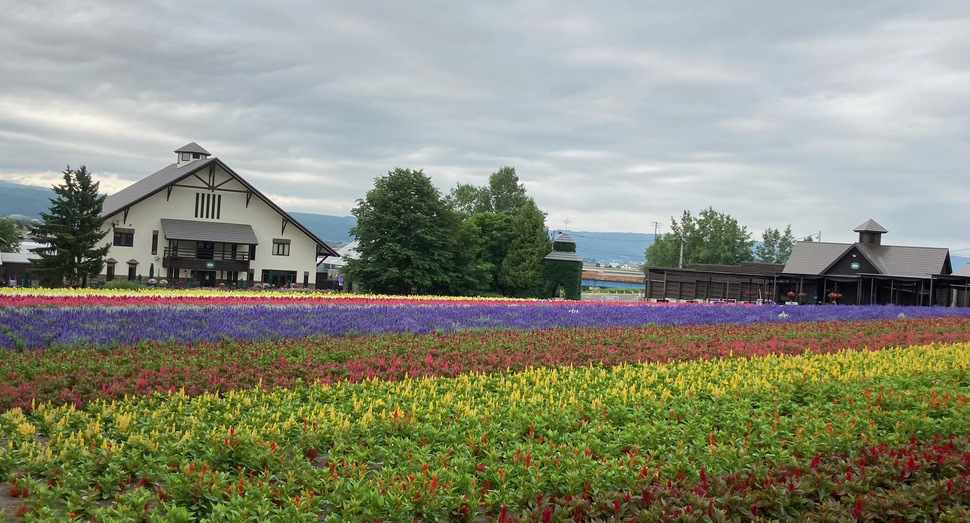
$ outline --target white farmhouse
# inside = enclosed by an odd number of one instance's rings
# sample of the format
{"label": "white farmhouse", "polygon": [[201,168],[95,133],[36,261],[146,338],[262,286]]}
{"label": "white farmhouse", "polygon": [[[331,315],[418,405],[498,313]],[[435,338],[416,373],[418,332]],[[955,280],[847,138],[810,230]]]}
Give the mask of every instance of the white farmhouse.
{"label": "white farmhouse", "polygon": [[313,289],[316,277],[316,265],[321,258],[338,256],[335,251],[222,162],[193,141],[175,151],[178,161],[106,198],[103,207],[104,229],[108,232],[106,239],[112,243],[103,276],[105,280],[147,278],[166,279],[173,285],[213,286],[264,283],[277,287],[293,285]]}

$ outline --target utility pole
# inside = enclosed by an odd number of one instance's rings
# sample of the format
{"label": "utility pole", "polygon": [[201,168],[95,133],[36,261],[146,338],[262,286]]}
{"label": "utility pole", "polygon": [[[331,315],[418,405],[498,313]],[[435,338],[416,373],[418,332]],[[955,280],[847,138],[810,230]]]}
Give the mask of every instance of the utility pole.
{"label": "utility pole", "polygon": [[660,222],[654,221],[653,220],[652,224],[654,228],[654,238],[656,238],[658,231],[658,229],[661,224]]}
{"label": "utility pole", "polygon": [[684,240],[683,235],[681,235],[680,240],[680,248],[679,261],[678,268],[683,268],[684,256]]}

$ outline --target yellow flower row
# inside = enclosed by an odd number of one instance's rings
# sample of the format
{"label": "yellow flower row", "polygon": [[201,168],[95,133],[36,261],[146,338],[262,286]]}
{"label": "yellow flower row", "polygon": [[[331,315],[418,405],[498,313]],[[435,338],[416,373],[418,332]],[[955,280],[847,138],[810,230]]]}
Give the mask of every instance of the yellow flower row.
{"label": "yellow flower row", "polygon": [[476,302],[493,301],[498,303],[512,301],[519,302],[536,300],[495,297],[471,297],[420,295],[389,295],[358,293],[345,294],[314,290],[304,290],[266,289],[262,290],[248,289],[233,289],[230,294],[223,290],[207,289],[203,288],[181,289],[152,286],[138,289],[53,288],[38,287],[32,288],[8,287],[0,287],[0,302],[5,296],[42,296],[65,297],[90,296],[110,297],[145,296],[163,297],[167,296],[178,297],[224,297],[228,295],[234,296],[303,298],[318,298],[358,300],[387,300],[428,301],[440,302],[445,301],[459,302],[472,300]]}
{"label": "yellow flower row", "polygon": [[[451,497],[498,505],[533,499],[539,492],[564,494],[587,488],[604,492],[631,489],[645,480],[644,469],[693,474],[702,467],[711,472],[745,470],[753,464],[794,461],[817,452],[846,451],[866,442],[897,444],[913,435],[965,433],[970,425],[963,371],[970,363],[970,344],[954,344],[817,355],[783,356],[654,364],[527,369],[523,372],[324,385],[307,383],[283,390],[234,391],[190,397],[182,392],[94,404],[81,411],[69,406],[35,405],[28,415],[16,408],[0,414],[0,475],[22,474],[56,501],[32,498],[36,504],[78,503],[95,514],[99,508],[89,500],[129,495],[124,486],[143,478],[179,503],[194,503],[201,487],[221,495],[231,485],[239,495],[257,488],[277,490],[292,500],[312,491],[329,507],[348,507],[390,497],[404,503],[425,495],[423,503],[434,503],[430,483]],[[67,494],[44,490],[50,481]]]}
{"label": "yellow flower row", "polygon": [[857,352],[846,351],[828,355],[772,356],[749,359],[729,359],[612,367],[536,368],[513,374],[473,374],[449,378],[425,378],[388,382],[375,380],[357,384],[341,383],[328,387],[320,385],[273,391],[239,391],[190,397],[180,393],[149,399],[133,399],[92,406],[84,413],[70,407],[50,408],[40,405],[29,422],[17,408],[0,416],[4,431],[30,438],[39,430],[52,434],[77,431],[82,442],[104,433],[118,437],[155,432],[192,433],[204,427],[219,434],[231,426],[244,427],[264,437],[279,437],[306,419],[336,432],[354,427],[357,431],[400,418],[404,412],[411,422],[437,424],[456,419],[494,418],[510,412],[541,413],[550,410],[619,408],[648,405],[678,407],[696,398],[739,399],[763,396],[764,392],[823,384],[837,384],[943,372],[970,365],[970,344],[952,344]]}

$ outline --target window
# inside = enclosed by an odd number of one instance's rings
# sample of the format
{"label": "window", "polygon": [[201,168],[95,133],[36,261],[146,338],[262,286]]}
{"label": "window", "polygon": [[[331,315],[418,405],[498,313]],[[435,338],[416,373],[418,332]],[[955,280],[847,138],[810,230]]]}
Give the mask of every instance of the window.
{"label": "window", "polygon": [[154,232],[153,230],[151,249],[151,254],[153,255],[157,255],[158,249],[158,243],[159,231],[155,230]]}
{"label": "window", "polygon": [[107,262],[107,266],[106,281],[110,281],[114,280],[115,276],[115,263],[111,262]]}
{"label": "window", "polygon": [[134,238],[134,229],[124,229],[114,228],[114,238],[113,245],[120,247],[132,247]]}
{"label": "window", "polygon": [[196,243],[196,257],[199,259],[206,259],[210,260],[214,259],[214,254],[215,246],[214,242],[200,242],[202,241]]}
{"label": "window", "polygon": [[221,194],[215,194],[200,192],[196,192],[195,207],[194,217],[199,218],[208,218],[221,219]]}
{"label": "window", "polygon": [[290,239],[273,239],[273,255],[282,256],[289,256],[290,252]]}
{"label": "window", "polygon": [[182,154],[181,152],[181,160],[184,161],[189,161],[191,158],[191,154],[187,152],[183,152]]}
{"label": "window", "polygon": [[137,263],[128,262],[128,280],[136,280]]}

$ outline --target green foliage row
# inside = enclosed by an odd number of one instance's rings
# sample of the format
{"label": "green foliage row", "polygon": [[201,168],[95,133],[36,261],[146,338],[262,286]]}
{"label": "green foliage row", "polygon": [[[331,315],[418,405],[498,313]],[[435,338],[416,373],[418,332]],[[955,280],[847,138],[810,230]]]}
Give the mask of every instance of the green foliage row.
{"label": "green foliage row", "polygon": [[786,263],[796,242],[789,224],[783,232],[769,227],[763,232],[761,245],[756,246],[749,231],[731,216],[708,207],[694,217],[688,209],[684,211],[679,221],[672,217],[669,232],[656,237],[645,251],[646,265],[658,267],[678,267],[683,260],[683,267],[693,267],[699,264],[735,265],[742,262],[755,261],[766,263]]}
{"label": "green foliage row", "polygon": [[357,238],[359,258],[348,260],[343,272],[363,290],[377,293],[485,296],[540,297],[544,288],[541,260],[548,252],[548,240],[544,222],[545,215],[526,194],[513,168],[506,167],[491,175],[489,186],[482,188],[460,184],[446,198],[441,195],[423,171],[397,168],[380,178],[352,212],[358,221],[350,233]]}
{"label": "green foliage row", "polygon": [[106,281],[103,286],[104,289],[113,290],[137,290],[146,288],[145,284],[136,280],[118,279]]}

